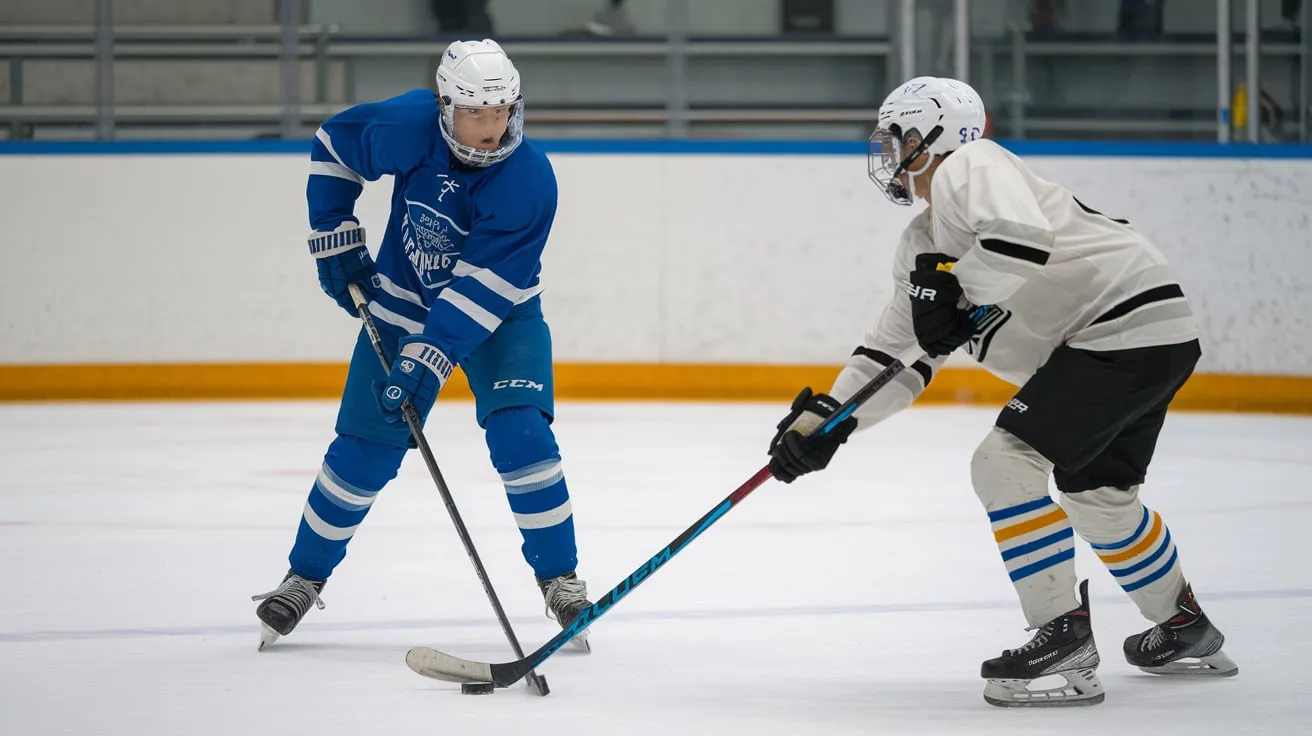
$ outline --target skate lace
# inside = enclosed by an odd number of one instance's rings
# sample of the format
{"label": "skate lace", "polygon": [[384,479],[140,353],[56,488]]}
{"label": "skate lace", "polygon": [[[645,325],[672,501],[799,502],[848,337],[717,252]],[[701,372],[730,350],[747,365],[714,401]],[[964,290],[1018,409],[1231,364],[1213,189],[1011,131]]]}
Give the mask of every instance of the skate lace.
{"label": "skate lace", "polygon": [[298,613],[303,613],[308,610],[312,602],[320,611],[326,607],[312,584],[299,576],[291,576],[272,591],[252,596],[252,601],[260,601],[271,598],[278,597],[286,598],[295,606]]}
{"label": "skate lace", "polygon": [[587,598],[587,593],[585,581],[575,578],[569,578],[561,576],[550,581],[544,593],[546,615],[551,619],[560,622],[559,611],[574,611],[590,604]]}
{"label": "skate lace", "polygon": [[1166,635],[1161,626],[1155,626],[1147,633],[1141,645],[1141,651],[1148,651],[1156,648],[1164,642]]}
{"label": "skate lace", "polygon": [[1053,635],[1053,629],[1051,625],[1046,625],[1039,628],[1031,640],[1021,647],[1007,652],[1012,656],[1029,652],[1045,645]]}

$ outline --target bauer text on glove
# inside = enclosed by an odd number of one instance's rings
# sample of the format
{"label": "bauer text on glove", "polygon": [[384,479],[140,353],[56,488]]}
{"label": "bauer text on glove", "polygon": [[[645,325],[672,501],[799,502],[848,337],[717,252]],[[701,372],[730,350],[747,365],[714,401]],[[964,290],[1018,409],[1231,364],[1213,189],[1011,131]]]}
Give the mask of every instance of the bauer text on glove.
{"label": "bauer text on glove", "polygon": [[964,294],[956,277],[949,270],[955,259],[936,253],[923,253],[916,256],[916,268],[910,273],[908,290],[911,301],[913,327],[918,343],[932,359],[947,354],[969,341],[976,328],[969,312],[960,306],[964,301]]}

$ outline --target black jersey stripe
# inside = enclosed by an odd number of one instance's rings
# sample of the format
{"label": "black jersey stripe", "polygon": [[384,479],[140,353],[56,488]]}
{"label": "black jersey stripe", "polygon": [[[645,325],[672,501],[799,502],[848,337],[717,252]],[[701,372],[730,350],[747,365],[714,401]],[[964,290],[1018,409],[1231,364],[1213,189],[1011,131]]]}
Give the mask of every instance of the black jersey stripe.
{"label": "black jersey stripe", "polygon": [[877,363],[882,367],[887,367],[896,359],[884,352],[863,346],[858,346],[852,353],[853,357],[859,355],[867,358]]}
{"label": "black jersey stripe", "polygon": [[[892,364],[896,359],[892,356],[884,352],[859,345],[853,352],[853,356],[859,355],[871,360],[882,367],[886,367]],[[920,377],[924,386],[928,385],[934,375],[931,367],[922,361],[917,361],[910,366]]]}
{"label": "black jersey stripe", "polygon": [[1000,239],[981,239],[980,244],[983,249],[1003,256],[1033,263],[1039,265],[1045,265],[1050,257],[1050,253],[1040,249]]}
{"label": "black jersey stripe", "polygon": [[1144,291],[1120,303],[1093,321],[1090,325],[1095,325],[1115,320],[1149,304],[1175,298],[1183,298],[1184,294],[1179,284],[1167,284]]}
{"label": "black jersey stripe", "polygon": [[1121,218],[1113,218],[1106,215],[1101,212],[1089,207],[1079,200],[1073,197],[1074,200],[1081,209],[1088,214],[1100,216],[1122,225],[1129,225],[1129,221]]}

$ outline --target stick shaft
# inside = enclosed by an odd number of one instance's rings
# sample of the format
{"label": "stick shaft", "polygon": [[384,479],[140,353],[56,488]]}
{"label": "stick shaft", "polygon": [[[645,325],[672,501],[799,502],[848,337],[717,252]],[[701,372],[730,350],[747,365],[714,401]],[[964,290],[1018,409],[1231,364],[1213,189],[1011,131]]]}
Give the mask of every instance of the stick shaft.
{"label": "stick shaft", "polygon": [[[503,686],[512,684],[551,656],[580,632],[592,624],[714,524],[771,477],[768,465],[762,468],[621,582],[601,597],[558,634],[527,657],[521,656],[518,661],[501,664],[476,663],[460,660],[463,664],[488,668],[496,684]],[[820,433],[829,433],[886,385],[891,382],[911,364],[926,354],[917,346],[907,351],[864,385],[838,407],[826,422],[815,430]],[[461,675],[459,671],[423,673],[457,680]],[[435,656],[458,660],[434,651]]]}
{"label": "stick shaft", "polygon": [[[442,499],[453,524],[498,620],[516,656],[522,659],[525,655],[474,545],[425,436],[422,431],[421,420],[416,409],[406,400],[402,406],[402,414]],[[350,284],[348,288],[372,345],[385,371],[391,368],[381,336],[368,309],[368,304],[357,284]],[[545,695],[545,689],[534,671],[528,673],[530,685]]]}

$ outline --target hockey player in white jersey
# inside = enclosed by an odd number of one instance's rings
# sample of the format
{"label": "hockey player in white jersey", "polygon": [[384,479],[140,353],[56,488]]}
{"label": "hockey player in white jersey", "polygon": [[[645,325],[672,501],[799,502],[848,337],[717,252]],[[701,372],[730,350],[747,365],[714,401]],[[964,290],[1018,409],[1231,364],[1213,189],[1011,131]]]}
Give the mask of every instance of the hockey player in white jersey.
{"label": "hockey player in white jersey", "polygon": [[[982,136],[986,116],[979,95],[965,82],[922,76],[900,86],[882,103],[871,143],[870,176],[891,201],[905,206],[923,199],[928,206],[909,223],[898,246],[892,275],[907,293],[897,293],[826,395],[802,390],[771,443],[771,472],[784,483],[823,467],[852,432],[875,424],[910,405],[949,355],[960,346],[993,374],[1019,387],[973,455],[970,474],[1034,638],[982,664],[986,701],[999,706],[1087,705],[1103,700],[1085,581],[1076,585],[1073,534],[1087,541],[1153,626],[1123,641],[1128,662],[1150,673],[1222,676],[1236,674],[1237,666],[1220,650],[1225,638],[1201,610],[1186,580],[1174,541],[1161,516],[1143,505],[1139,495],[1170,400],[1190,375],[1201,353],[1191,308],[1164,257],[1127,222],[1100,214],[1063,188],[1035,175],[1019,158]],[[926,353],[832,433],[816,437],[808,433],[866,382],[918,343]],[[1052,674],[1066,679],[1060,688],[1031,689],[1030,681]],[[1049,497],[1048,476],[1055,476],[1061,504]]]}

